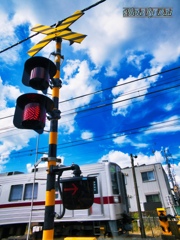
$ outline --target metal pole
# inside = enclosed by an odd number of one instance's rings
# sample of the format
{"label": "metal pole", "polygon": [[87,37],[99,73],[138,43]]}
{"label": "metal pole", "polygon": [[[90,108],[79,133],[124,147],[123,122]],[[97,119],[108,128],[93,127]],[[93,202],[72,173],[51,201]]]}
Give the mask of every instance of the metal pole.
{"label": "metal pole", "polygon": [[[134,159],[132,154],[130,154],[132,169],[133,176],[134,182],[135,191],[136,197],[137,205],[139,216],[140,226],[141,236],[142,238],[146,238],[145,230],[143,220],[141,209],[140,203],[138,190],[136,177],[134,165]],[[136,158],[137,158],[137,156],[133,156]]]}
{"label": "metal pole", "polygon": [[33,205],[34,197],[35,180],[36,176],[36,168],[37,166],[35,165],[37,161],[38,157],[38,153],[39,139],[39,133],[37,137],[36,148],[36,155],[34,167],[34,175],[32,189],[31,203],[30,214],[28,228],[27,236],[26,240],[29,240],[30,231],[32,218]]}
{"label": "metal pole", "polygon": [[[58,119],[60,118],[60,114],[59,113],[59,117],[58,114],[52,117],[50,124],[49,144],[48,163],[48,168],[47,181],[46,190],[45,211],[44,221],[43,236],[42,240],[53,240],[54,236],[54,224],[55,202],[55,173],[49,171],[51,167],[52,166],[56,166],[57,148],[58,125]],[[60,71],[61,49],[61,38],[57,38],[56,41],[56,46],[55,61],[57,69],[56,75],[54,77],[53,83],[52,96],[54,103],[54,113],[58,113],[59,94],[59,90],[61,86],[60,75]]]}

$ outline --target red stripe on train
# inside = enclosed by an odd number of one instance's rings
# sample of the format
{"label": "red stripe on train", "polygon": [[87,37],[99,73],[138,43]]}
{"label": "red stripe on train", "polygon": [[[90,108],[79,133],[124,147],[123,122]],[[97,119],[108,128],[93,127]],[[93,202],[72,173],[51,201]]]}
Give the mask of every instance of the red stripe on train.
{"label": "red stripe on train", "polygon": [[[108,196],[101,198],[102,197],[98,197],[94,198],[94,203],[99,204],[111,204],[115,203],[114,198],[113,196]],[[31,206],[31,202],[16,202],[16,203],[0,204],[0,208],[4,208],[21,207],[26,207]],[[34,201],[33,204],[33,206],[43,206],[45,205],[45,201]],[[62,204],[62,201],[61,200],[57,200],[56,199],[55,204]],[[119,197],[119,203],[121,203],[121,198],[119,195],[118,199]]]}

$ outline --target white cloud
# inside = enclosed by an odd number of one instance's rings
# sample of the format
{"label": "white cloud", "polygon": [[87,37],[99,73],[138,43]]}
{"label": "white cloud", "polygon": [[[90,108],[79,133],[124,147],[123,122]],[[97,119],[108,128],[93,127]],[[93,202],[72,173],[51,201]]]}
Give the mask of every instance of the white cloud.
{"label": "white cloud", "polygon": [[[178,58],[180,51],[180,47],[178,34],[178,24],[175,17],[176,11],[173,12],[173,17],[169,19],[168,18],[154,19],[155,18],[147,19],[123,18],[123,7],[132,6],[134,1],[122,2],[120,4],[119,0],[107,1],[88,11],[77,21],[72,25],[72,30],[82,33],[87,34],[87,38],[80,44],[73,44],[74,51],[83,50],[88,54],[92,61],[94,63],[98,66],[105,66],[107,76],[115,76],[115,70],[125,55],[125,51],[133,52],[135,45],[137,51],[143,51],[153,56],[152,64],[167,64],[174,61]],[[1,24],[0,33],[3,38],[0,44],[2,45],[1,49],[19,40],[17,38],[15,33],[16,27],[27,22],[32,27],[38,23],[46,25],[51,25],[64,18],[70,15],[79,8],[80,9],[84,8],[87,4],[80,2],[74,4],[73,2],[69,3],[69,7],[63,3],[55,0],[53,6],[50,0],[43,3],[43,9],[41,1],[29,0],[25,2],[12,1],[8,6],[8,12],[6,7],[7,3],[3,2],[0,17],[1,23],[7,23],[5,24]],[[133,55],[127,59],[140,68],[140,63],[143,58],[143,54],[139,55]],[[17,61],[19,56],[18,53],[20,45],[9,52],[13,61]],[[46,46],[43,50],[43,53],[48,54],[54,50],[54,44]],[[31,39],[33,45],[42,39],[43,35],[39,35],[36,37]],[[155,6],[159,6],[163,5],[163,1],[156,2],[154,1]],[[7,59],[10,63],[10,58],[9,54],[3,54]],[[88,5],[92,5],[94,2],[89,0]],[[141,6],[147,5],[142,0]],[[176,2],[172,5],[179,7]],[[156,30],[161,29],[161,34]],[[56,4],[56,8],[53,8],[54,4]],[[26,9],[26,14],[24,14],[24,9]],[[47,11],[51,13],[47,16]],[[168,40],[171,35],[171,41]],[[143,38],[143,42],[139,40]]]}
{"label": "white cloud", "polygon": [[180,163],[176,164],[171,164],[171,170],[172,168],[174,172],[174,176],[175,180],[179,186],[180,188]]}
{"label": "white cloud", "polygon": [[[122,50],[121,43],[123,43],[129,38],[130,34],[132,28],[129,20],[122,18],[122,10],[120,6],[118,1],[108,2],[103,3],[100,8],[94,8],[92,12],[87,13],[87,19],[85,19],[85,24],[81,26],[82,31],[88,35],[86,39],[81,46],[76,45],[74,46],[76,49],[83,48],[87,52],[91,59],[97,66],[101,66],[107,64],[107,68],[106,73],[109,77],[109,69],[111,69],[111,74],[114,73],[113,68],[119,64],[119,60],[122,59],[123,53],[122,55]],[[83,17],[86,18],[86,15]]]}
{"label": "white cloud", "polygon": [[164,108],[166,111],[171,111],[173,109],[174,105],[175,104],[169,103],[165,105]]}
{"label": "white cloud", "polygon": [[164,121],[162,118],[162,120],[158,122],[159,121],[153,122],[151,124],[152,126],[148,128],[145,132],[147,134],[160,134],[160,133],[164,134],[168,132],[173,132],[180,131],[180,123],[179,116],[172,116],[172,117],[164,119]]}
{"label": "white cloud", "polygon": [[119,137],[115,137],[113,140],[113,142],[119,145],[127,144],[129,141],[129,139],[127,139],[127,136],[117,136]]}
{"label": "white cloud", "polygon": [[127,54],[127,63],[131,64],[140,70],[141,68],[141,64],[142,60],[146,59],[145,58],[145,54],[143,53],[142,55],[141,53],[137,54],[132,51],[128,51]]}
{"label": "white cloud", "polygon": [[[179,57],[180,53],[180,44],[175,42],[172,45],[172,42],[168,40],[166,41],[162,41],[157,48],[153,51],[154,59],[152,60],[152,64],[156,63],[156,62],[164,65],[169,64],[173,62]],[[173,39],[173,36],[172,37]]]}
{"label": "white cloud", "polygon": [[74,120],[76,116],[76,111],[78,111],[77,107],[81,107],[89,103],[93,97],[93,95],[88,95],[82,98],[78,98],[78,96],[85,95],[94,92],[100,84],[95,78],[94,80],[94,76],[96,73],[96,69],[91,70],[89,65],[87,61],[72,60],[68,60],[66,66],[62,69],[65,73],[63,81],[62,93],[60,93],[60,102],[66,99],[77,98],[77,99],[60,103],[59,107],[62,113],[62,118],[60,124],[60,128],[64,131],[68,133],[70,133],[74,131],[74,126],[75,122]]}
{"label": "white cloud", "polygon": [[[131,167],[131,164],[130,153],[124,153],[120,151],[115,150],[111,150],[109,153],[103,156],[99,159],[99,161],[108,160],[108,161],[117,163],[121,168],[130,167]],[[154,155],[150,156],[145,155],[142,153],[138,153],[138,157],[134,159],[134,165],[140,164],[139,165],[145,164],[147,165],[149,164],[153,164],[159,162],[163,163],[164,159],[161,154],[161,152],[156,151]]]}
{"label": "white cloud", "polygon": [[142,140],[139,141],[137,137],[137,142],[133,141],[129,138],[126,136],[117,136],[117,137],[113,139],[113,142],[118,145],[121,146],[121,147],[126,145],[129,144],[132,146],[136,147],[137,148],[145,148],[149,145],[146,143],[139,142]]}
{"label": "white cloud", "polygon": [[127,114],[127,111],[130,105],[133,103],[134,99],[137,101],[141,101],[146,97],[144,96],[140,96],[146,94],[150,83],[151,81],[151,79],[144,79],[139,81],[135,81],[136,79],[144,77],[143,76],[141,73],[137,78],[132,76],[130,76],[126,79],[122,79],[122,78],[118,81],[116,87],[112,89],[112,93],[114,96],[113,103],[113,109],[112,114],[114,115],[118,115],[120,114],[124,116]]}
{"label": "white cloud", "polygon": [[92,140],[93,137],[93,133],[89,131],[84,131],[81,133],[81,137],[83,140],[92,141],[93,139]]}
{"label": "white cloud", "polygon": [[[111,150],[109,153],[103,156],[99,159],[99,161],[108,160],[108,161],[117,163],[121,168],[130,167],[132,167],[131,163],[130,154],[131,153],[124,153],[120,151],[115,150]],[[167,175],[168,175],[168,171],[167,166],[168,165],[164,164],[164,158],[161,153],[161,151],[155,151],[153,155],[148,156],[142,153],[138,153],[137,158],[134,158],[134,165],[141,165],[145,164],[146,165],[158,163],[161,163]],[[176,182],[180,185],[180,163],[176,164],[171,164],[171,172],[172,170],[175,177]]]}
{"label": "white cloud", "polygon": [[[73,30],[87,35],[86,39],[80,44],[74,44],[68,48],[62,48],[62,54],[66,56],[67,49],[72,55],[72,50],[81,56],[89,57],[87,61],[71,60],[67,61],[64,68],[60,69],[64,72],[63,86],[60,92],[60,97],[59,101],[76,97],[97,90],[99,83],[95,78],[97,71],[100,71],[103,65],[104,76],[116,76],[117,72],[121,67],[122,60],[134,66],[140,70],[142,66],[142,62],[146,56],[151,56],[150,67],[138,76],[133,76],[130,68],[128,71],[132,76],[125,78],[119,77],[120,79],[117,84],[124,83],[142,76],[147,76],[161,71],[165,64],[168,64],[176,61],[180,53],[179,32],[179,23],[177,20],[179,1],[166,1],[167,6],[174,6],[172,18],[150,19],[143,19],[123,18],[122,14],[123,8],[127,6],[131,7],[134,2],[132,1],[107,0],[107,1],[92,9],[86,12],[84,16],[71,26]],[[48,0],[44,1],[42,6],[42,1],[28,0],[24,1],[10,0],[2,0],[0,12],[0,32],[1,36],[0,49],[3,49],[19,41],[17,32],[19,26],[25,23],[31,27],[38,23],[46,25],[50,25],[72,14],[75,10],[84,8],[94,3],[93,0],[87,2],[81,1],[76,2],[72,1],[67,3],[62,1],[56,0],[53,2]],[[60,130],[71,134],[76,128],[76,113],[73,113],[75,108],[82,107],[89,103],[92,99],[92,95],[87,97],[59,104],[62,112],[62,117],[59,123]],[[0,153],[9,156],[10,151],[20,149],[24,146],[28,146],[30,138],[35,137],[35,132],[29,131],[17,130],[16,135],[7,138],[7,133],[3,133],[1,140]],[[144,81],[126,85],[113,89],[114,101],[123,101],[125,98],[138,96],[139,93],[146,93],[150,84],[157,81],[157,75]],[[0,81],[1,92],[0,97],[1,103],[0,107],[2,116],[13,115],[14,107],[9,108],[9,103],[13,104],[20,92],[18,88],[8,85],[3,85]],[[9,65],[13,64],[21,59],[21,53],[23,45],[19,45],[0,55],[1,65],[3,70],[3,64]],[[121,114],[125,116],[132,105],[133,100],[129,100],[122,103],[113,105],[113,115]],[[124,137],[114,139],[117,145],[125,141],[133,146],[137,146],[146,147],[139,142],[131,141]],[[55,47],[54,40],[39,53],[48,57]],[[117,151],[106,156],[115,159],[121,156],[126,160],[129,160],[129,155]],[[2,119],[1,124],[5,128],[12,127],[12,119]],[[157,1],[151,0],[151,6],[164,6],[164,0]],[[166,132],[179,131],[178,125],[174,126],[167,126]],[[45,36],[40,34],[38,36],[31,39],[32,46]],[[149,3],[142,0],[139,0],[139,6],[145,6],[149,7]],[[88,63],[89,59],[95,64],[99,68],[92,69]],[[166,128],[151,131],[145,133],[159,133],[165,129]],[[171,106],[167,105],[165,110],[170,110]],[[140,92],[133,92],[139,88]],[[143,100],[143,97],[135,99]],[[140,88],[145,88],[142,92]]]}
{"label": "white cloud", "polygon": [[5,83],[4,85],[3,82],[0,76],[0,87],[1,91],[0,98],[0,110],[3,110],[7,108],[7,102],[11,101],[14,102],[21,93],[18,87],[11,85]]}
{"label": "white cloud", "polygon": [[5,162],[9,161],[9,156],[12,151],[16,150],[16,151],[28,146],[29,140],[30,138],[34,138],[36,135],[36,133],[32,131],[24,130],[20,130],[20,131],[14,127],[13,123],[13,119],[15,108],[13,107],[8,107],[9,103],[10,104],[15,106],[15,101],[20,94],[21,94],[20,90],[16,87],[8,84],[3,84],[3,82],[1,78],[0,79],[0,86],[1,90],[0,99],[0,116],[4,116],[1,119],[1,124],[0,131],[1,135],[0,142],[0,151],[1,159],[0,164],[1,168],[3,167],[4,163]]}
{"label": "white cloud", "polygon": [[125,167],[130,166],[130,158],[129,154],[125,153],[124,153],[120,151],[111,150],[109,153],[103,156],[99,159],[99,163],[100,162],[104,160],[107,160],[111,162],[114,162],[120,165],[121,168]]}

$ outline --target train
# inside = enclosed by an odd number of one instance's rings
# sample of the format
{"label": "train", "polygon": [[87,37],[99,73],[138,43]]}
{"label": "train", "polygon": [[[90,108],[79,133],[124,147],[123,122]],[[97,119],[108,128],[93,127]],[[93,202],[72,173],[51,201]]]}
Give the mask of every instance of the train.
{"label": "train", "polygon": [[[58,191],[57,182],[56,180],[55,199],[54,236],[56,237],[63,236],[94,236],[107,235],[116,236],[128,234],[128,232],[132,230],[132,219],[129,213],[128,199],[127,197],[125,183],[125,177],[119,165],[112,162],[104,161],[92,164],[87,164],[80,166],[81,174],[84,177],[94,177],[93,184],[94,198],[92,206],[87,209],[81,209],[73,210],[65,209],[65,211],[62,218],[56,217],[61,215],[63,210],[63,204],[60,192]],[[45,207],[45,200],[47,177],[47,168],[41,167],[34,167],[31,173],[25,173],[17,171],[13,172],[0,173],[0,239],[18,235],[33,234],[35,231],[38,236],[42,235],[44,221]],[[64,171],[60,179],[64,179],[72,177],[72,171]]]}

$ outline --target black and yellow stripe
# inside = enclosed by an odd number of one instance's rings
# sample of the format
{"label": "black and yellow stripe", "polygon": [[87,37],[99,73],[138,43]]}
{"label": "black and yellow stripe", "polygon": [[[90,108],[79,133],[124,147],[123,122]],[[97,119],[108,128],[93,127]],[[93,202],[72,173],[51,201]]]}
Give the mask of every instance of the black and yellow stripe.
{"label": "black and yellow stripe", "polygon": [[46,36],[38,43],[31,48],[28,52],[28,53],[30,56],[34,56],[37,53],[44,47],[52,40],[58,37],[61,37],[63,39],[68,40],[72,42],[81,43],[86,36],[86,35],[74,32],[72,32],[68,30],[63,30],[65,31],[56,32]]}
{"label": "black and yellow stripe", "polygon": [[[54,221],[55,201],[55,173],[48,171],[47,178],[46,194],[45,207],[44,225],[43,232],[43,236],[42,240],[53,240],[54,238]],[[51,166],[55,166],[56,164],[57,150],[58,127],[58,119],[52,119],[50,123],[49,145],[48,162],[48,170],[50,170]],[[57,70],[56,74],[54,78],[60,79],[60,75],[61,47],[61,40],[59,37],[56,41],[56,52],[58,53],[55,59]],[[54,103],[54,108],[58,110],[59,104],[59,95],[60,87],[56,86],[54,86],[52,90],[52,95]]]}
{"label": "black and yellow stripe", "polygon": [[37,53],[44,47],[52,40],[58,37],[63,38],[61,39],[69,40],[72,44],[73,42],[80,43],[81,43],[86,36],[86,35],[74,32],[68,29],[67,28],[84,14],[84,13],[80,11],[76,11],[75,13],[60,23],[60,25],[54,28],[52,28],[52,27],[39,24],[38,24],[30,30],[48,35],[45,37],[39,42],[31,48],[28,52],[28,53],[31,57],[35,55]]}
{"label": "black and yellow stripe", "polygon": [[39,24],[38,24],[30,30],[33,30],[31,31],[42,33],[47,35],[50,34],[54,33],[54,31],[61,31],[66,29],[82,16],[84,13],[80,11],[76,11],[73,15],[70,16],[60,23],[60,25],[55,28],[52,28],[52,27]]}

